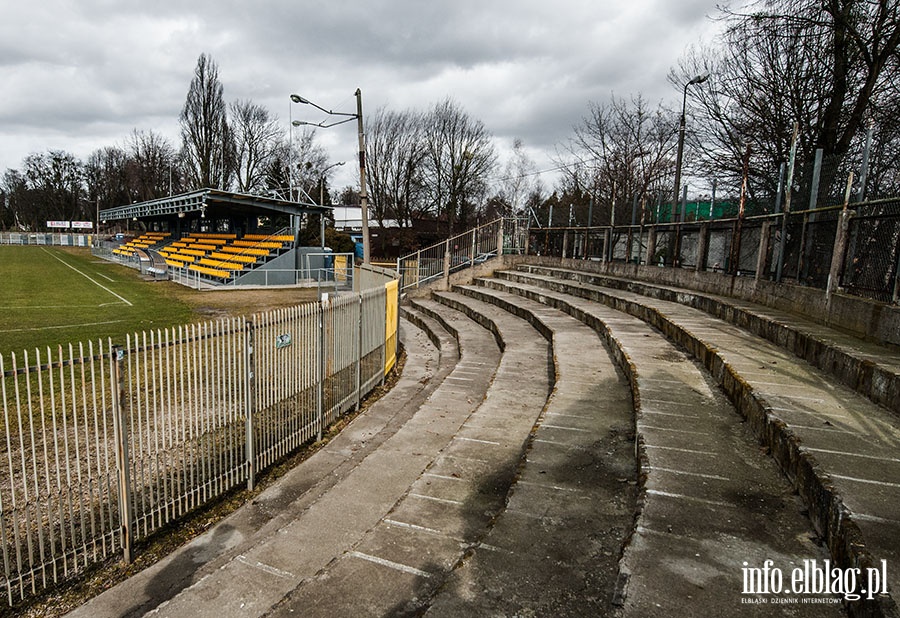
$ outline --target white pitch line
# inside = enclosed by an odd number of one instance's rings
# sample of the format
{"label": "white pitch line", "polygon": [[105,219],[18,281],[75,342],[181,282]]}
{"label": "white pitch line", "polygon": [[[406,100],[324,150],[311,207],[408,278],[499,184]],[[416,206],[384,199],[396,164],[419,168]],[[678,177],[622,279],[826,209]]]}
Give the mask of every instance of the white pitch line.
{"label": "white pitch line", "polygon": [[645,448],[651,449],[668,450],[687,453],[704,455],[713,456],[717,456],[721,454],[716,452],[695,450],[664,446],[647,444]]}
{"label": "white pitch line", "polygon": [[709,436],[710,434],[704,432],[700,432],[670,428],[647,425],[642,424],[639,428],[642,430],[655,430],[689,434],[694,435]]}
{"label": "white pitch line", "polygon": [[545,415],[546,417],[555,416],[571,418],[576,418],[588,420],[592,420],[595,418],[590,416],[580,415],[567,414],[555,412],[547,412]]}
{"label": "white pitch line", "polygon": [[0,330],[0,333],[11,333],[15,332],[38,331],[74,328],[90,326],[97,326],[118,323],[124,320],[112,320],[110,321],[96,322],[92,323],[72,324],[56,326],[35,327],[14,329],[4,330]]}
{"label": "white pitch line", "polygon": [[891,519],[860,513],[852,513],[851,516],[854,519],[866,521],[871,521],[881,523],[891,524],[896,525],[900,525],[900,520]]}
{"label": "white pitch line", "polygon": [[57,309],[91,308],[97,307],[97,304],[81,305],[70,305],[59,305],[37,306],[33,305],[23,306],[0,306],[0,310],[34,310]]}
{"label": "white pitch line", "polygon": [[409,493],[408,496],[432,501],[446,504],[461,505],[463,504],[463,502],[455,500],[430,496],[422,494],[414,493]]}
{"label": "white pitch line", "polygon": [[578,432],[587,433],[591,433],[591,430],[579,428],[556,425],[547,424],[543,424],[539,427],[543,428],[547,428],[564,430]]}
{"label": "white pitch line", "polygon": [[732,504],[719,501],[705,499],[676,493],[650,489],[646,489],[646,493],[648,494],[691,501],[715,506],[730,507],[735,506]]}
{"label": "white pitch line", "polygon": [[884,481],[873,480],[836,474],[831,473],[830,477],[861,483],[877,485],[888,487],[900,488],[900,484]]}
{"label": "white pitch line", "polygon": [[641,409],[642,414],[652,414],[682,418],[693,419],[700,419],[701,417],[693,415],[677,414],[678,413],[655,411],[657,410],[651,410]]}
{"label": "white pitch line", "polygon": [[693,476],[715,480],[728,481],[732,479],[716,475],[693,472],[671,469],[672,468],[660,467],[651,465],[648,470],[655,471],[666,472],[674,474]]}
{"label": "white pitch line", "polygon": [[350,551],[348,555],[397,570],[405,573],[427,578],[431,578],[433,574],[406,565],[356,551]]}
{"label": "white pitch line", "polygon": [[471,438],[459,436],[454,436],[453,439],[458,440],[486,444],[499,446],[501,443],[493,441]]}
{"label": "white pitch line", "polygon": [[43,251],[55,259],[84,277],[99,287],[120,300],[128,306],[134,306],[131,302],[93,279],[89,276],[44,248],[42,247]]}
{"label": "white pitch line", "polygon": [[383,520],[386,524],[405,528],[415,530],[437,534],[442,535],[442,533],[438,530],[410,523],[389,519]]}
{"label": "white pitch line", "polygon": [[809,447],[801,447],[808,451],[817,452],[862,458],[871,459],[882,461],[896,462],[900,463],[900,459],[896,458],[876,456],[850,452],[817,448]]}
{"label": "white pitch line", "polygon": [[236,560],[241,563],[251,567],[281,578],[288,579],[294,579],[295,577],[291,572],[284,571],[258,561],[254,562],[242,555],[238,555]]}

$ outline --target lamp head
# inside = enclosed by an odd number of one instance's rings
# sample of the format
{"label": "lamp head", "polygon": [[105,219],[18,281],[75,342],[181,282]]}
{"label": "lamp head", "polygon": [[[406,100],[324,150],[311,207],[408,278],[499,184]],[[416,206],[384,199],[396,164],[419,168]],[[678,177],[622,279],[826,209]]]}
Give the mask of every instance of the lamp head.
{"label": "lamp head", "polygon": [[290,97],[292,101],[292,102],[300,104],[309,104],[310,102],[306,99],[296,94],[291,94]]}
{"label": "lamp head", "polygon": [[705,73],[695,77],[688,82],[688,85],[694,85],[703,83],[709,79],[710,75],[709,73]]}

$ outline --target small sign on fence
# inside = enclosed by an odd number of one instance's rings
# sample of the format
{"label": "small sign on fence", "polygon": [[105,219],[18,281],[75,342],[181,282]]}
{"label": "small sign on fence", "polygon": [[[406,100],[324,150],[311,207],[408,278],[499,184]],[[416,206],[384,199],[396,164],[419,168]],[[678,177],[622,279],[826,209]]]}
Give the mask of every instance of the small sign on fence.
{"label": "small sign on fence", "polygon": [[290,346],[292,343],[292,337],[290,333],[281,334],[276,337],[276,349],[281,349]]}

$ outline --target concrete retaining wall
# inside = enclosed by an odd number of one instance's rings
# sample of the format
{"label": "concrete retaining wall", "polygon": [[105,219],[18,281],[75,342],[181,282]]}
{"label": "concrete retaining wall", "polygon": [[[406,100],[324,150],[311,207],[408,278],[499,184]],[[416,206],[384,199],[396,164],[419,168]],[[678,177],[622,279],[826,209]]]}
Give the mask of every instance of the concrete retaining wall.
{"label": "concrete retaining wall", "polygon": [[[735,298],[794,313],[871,341],[900,347],[900,307],[844,294],[833,294],[829,307],[823,290],[790,283],[781,283],[707,272],[620,263],[604,264],[600,262],[537,256],[505,255],[500,258],[451,274],[449,278],[449,286],[469,283],[476,277],[491,276],[495,270],[509,269],[520,263],[527,263],[586,271],[651,282]],[[419,289],[407,289],[409,297],[427,296],[432,289],[447,290],[443,278]]]}

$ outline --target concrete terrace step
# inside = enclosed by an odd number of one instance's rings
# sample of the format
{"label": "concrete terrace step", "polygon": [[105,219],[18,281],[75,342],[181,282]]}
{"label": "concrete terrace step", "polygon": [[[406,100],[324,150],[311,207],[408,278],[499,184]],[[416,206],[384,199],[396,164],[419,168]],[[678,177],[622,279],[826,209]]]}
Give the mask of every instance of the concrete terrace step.
{"label": "concrete terrace step", "polygon": [[[889,564],[900,564],[900,520],[896,506],[900,501],[900,458],[896,457],[900,439],[897,416],[844,386],[834,384],[834,379],[780,348],[730,324],[710,318],[708,314],[680,304],[653,299],[633,293],[525,273],[506,272],[500,274],[513,286],[531,286],[531,294],[564,297],[563,302],[583,310],[593,304],[603,303],[643,319],[686,348],[708,368],[750,422],[757,436],[764,442],[805,501],[817,530],[827,543],[834,561],[843,568],[879,568],[883,558]],[[896,615],[896,605],[888,595],[854,602],[853,606],[878,615]],[[900,583],[900,572],[888,570],[889,586],[895,591]],[[483,281],[484,285],[504,285],[497,281]]]}
{"label": "concrete terrace step", "polygon": [[900,351],[872,342],[867,342],[838,330],[786,312],[742,300],[668,286],[573,270],[528,265],[520,268],[526,272],[631,292],[661,300],[671,301],[699,309],[715,317],[742,327],[759,336],[784,348],[817,367],[834,375],[844,384],[900,415]]}
{"label": "concrete terrace step", "polygon": [[432,601],[426,616],[538,615],[543,616],[605,615],[615,608],[611,605],[617,579],[617,560],[633,524],[636,486],[630,389],[595,332],[578,321],[555,310],[538,305],[514,311],[471,297],[468,288],[456,288],[455,302],[483,315],[515,314],[524,318],[553,343],[555,389],[533,430],[531,440],[505,510],[498,517],[482,543],[471,552]]}
{"label": "concrete terrace step", "polygon": [[[150,614],[168,615],[161,609],[180,593],[236,560],[240,560],[256,546],[271,543],[280,530],[309,509],[403,426],[441,383],[441,374],[432,369],[438,363],[438,352],[425,335],[405,320],[400,320],[400,331],[407,357],[406,370],[395,387],[349,425],[323,448],[302,463],[253,500],[207,532],[148,568],[105,592],[69,614],[73,617],[98,618],[122,618]],[[190,613],[203,616],[202,609]],[[254,593],[244,590],[250,597]]]}
{"label": "concrete terrace step", "polygon": [[[402,614],[421,611],[432,593],[472,547],[477,546],[495,516],[501,512],[535,420],[545,405],[550,388],[548,343],[526,323],[500,310],[483,316],[449,296],[441,296],[439,304],[433,301],[417,301],[412,308],[447,325],[458,339],[461,356],[455,372],[445,380],[467,395],[465,409],[476,404],[464,418],[459,412],[453,437],[437,452],[431,451],[431,460],[381,520],[357,542],[320,571],[317,576],[291,592],[269,615],[341,616]],[[493,378],[486,392],[478,386],[493,373]],[[504,351],[496,365],[497,345]],[[445,396],[439,403],[453,405]]]}
{"label": "concrete terrace step", "polygon": [[[516,312],[528,312],[545,322],[550,307],[558,305],[599,331],[610,343],[630,379],[637,408],[638,452],[644,484],[635,529],[623,560],[617,600],[626,616],[690,616],[702,608],[705,615],[746,614],[741,604],[740,580],[743,563],[758,564],[773,558],[800,565],[804,559],[823,560],[827,555],[809,539],[816,536],[798,501],[772,461],[763,454],[740,417],[701,369],[645,322],[598,304],[564,297],[532,286],[496,281],[479,281],[483,287],[457,289]],[[589,343],[583,335],[567,349],[557,349],[557,354],[574,357],[572,369],[584,379],[585,369],[581,353]],[[838,608],[807,607],[795,615],[840,615]],[[598,392],[591,403],[595,406],[606,397]]]}
{"label": "concrete terrace step", "polygon": [[419,311],[408,305],[402,305],[400,309],[400,314],[419,329],[419,333],[427,337],[437,349],[439,365],[452,367],[459,359],[459,350],[456,338],[435,319]]}
{"label": "concrete terrace step", "polygon": [[427,364],[436,362],[436,351],[425,337],[410,337],[411,324],[401,321],[401,336],[411,357],[399,384],[349,425],[341,434],[254,501],[175,554],[82,606],[72,616],[181,616],[225,618],[263,615],[365,537],[407,492],[434,458],[452,440],[464,419],[477,408],[490,384],[501,355],[491,336],[471,322],[471,330],[484,332],[479,369],[464,387],[451,379],[462,374],[473,376],[472,369],[459,362],[443,381],[429,379]]}

